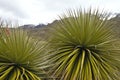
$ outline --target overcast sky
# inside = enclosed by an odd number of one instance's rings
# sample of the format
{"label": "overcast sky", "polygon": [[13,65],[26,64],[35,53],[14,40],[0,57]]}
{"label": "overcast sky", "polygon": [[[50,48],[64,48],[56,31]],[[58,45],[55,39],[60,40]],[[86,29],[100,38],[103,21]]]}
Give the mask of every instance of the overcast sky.
{"label": "overcast sky", "polygon": [[68,9],[73,8],[78,8],[80,7],[85,8],[89,8],[91,6],[92,8],[96,8],[100,7],[98,8],[103,9],[109,11],[107,12],[120,13],[120,0],[0,0],[0,17],[18,22],[21,24],[34,24],[45,23],[45,24],[47,23],[51,23],[53,20],[58,19],[58,15],[60,15]]}

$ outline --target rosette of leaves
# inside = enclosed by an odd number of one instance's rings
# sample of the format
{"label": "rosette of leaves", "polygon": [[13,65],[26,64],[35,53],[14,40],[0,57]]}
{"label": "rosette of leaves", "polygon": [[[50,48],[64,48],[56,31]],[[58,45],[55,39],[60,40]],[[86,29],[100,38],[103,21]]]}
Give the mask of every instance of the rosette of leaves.
{"label": "rosette of leaves", "polygon": [[46,78],[46,74],[43,69],[47,67],[45,60],[43,63],[44,57],[43,58],[44,53],[44,50],[45,44],[41,43],[40,41],[34,40],[29,36],[28,37],[27,32],[23,31],[24,30],[16,29],[6,30],[6,28],[0,28],[1,29],[0,40],[0,80],[44,80],[42,79]]}
{"label": "rosette of leaves", "polygon": [[117,56],[120,56],[120,49],[114,45],[117,41],[117,38],[115,38],[113,33],[111,29],[112,29],[112,25],[108,22],[109,14],[108,14],[104,12],[100,12],[97,10],[84,10],[78,9],[80,10],[69,10],[68,13],[61,16],[59,22],[53,28],[51,31],[52,35],[50,39],[51,39],[50,44],[51,51],[49,61],[51,63],[54,65],[50,71],[52,74],[53,72],[52,76],[57,78],[61,80],[118,80],[120,79],[119,75],[120,71],[120,58],[119,60]]}

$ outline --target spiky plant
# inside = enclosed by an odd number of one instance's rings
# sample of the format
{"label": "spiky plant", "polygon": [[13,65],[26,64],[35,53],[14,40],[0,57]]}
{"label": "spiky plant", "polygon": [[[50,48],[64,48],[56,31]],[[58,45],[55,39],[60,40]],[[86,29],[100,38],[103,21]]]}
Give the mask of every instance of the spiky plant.
{"label": "spiky plant", "polygon": [[29,35],[28,37],[27,33],[19,29],[20,30],[16,29],[11,29],[11,31],[9,31],[9,35],[6,31],[5,28],[0,28],[1,29],[0,34],[1,32],[0,37],[0,80],[40,80],[46,77],[45,74],[44,70],[43,69],[48,66],[44,65],[47,63],[45,62],[43,62],[44,56],[43,58],[44,53],[44,51],[43,53],[44,47],[45,45],[40,43],[39,41],[33,40]]}
{"label": "spiky plant", "polygon": [[109,16],[108,14],[104,12],[100,12],[97,10],[84,10],[84,11],[80,9],[81,10],[77,10],[71,11],[73,10],[68,11],[68,13],[63,15],[60,19],[59,23],[51,30],[52,34],[50,43],[51,43],[50,47],[52,51],[50,55],[49,62],[53,63],[54,65],[50,72],[54,73],[53,76],[56,77],[61,80],[120,80],[119,74],[120,72],[120,59],[119,59],[115,57],[120,56],[120,49],[114,46],[114,44],[117,40],[112,33],[110,22],[109,24],[108,21],[107,22]]}

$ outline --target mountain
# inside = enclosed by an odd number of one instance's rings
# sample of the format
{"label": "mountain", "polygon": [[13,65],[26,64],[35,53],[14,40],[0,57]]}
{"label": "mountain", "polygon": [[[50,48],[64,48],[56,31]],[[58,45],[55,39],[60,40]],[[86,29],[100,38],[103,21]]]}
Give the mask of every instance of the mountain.
{"label": "mountain", "polygon": [[116,35],[116,36],[120,38],[120,14],[117,14],[117,15],[109,20],[112,26],[113,26],[113,30]]}
{"label": "mountain", "polygon": [[24,29],[33,28],[36,26],[32,24],[25,24],[27,25],[23,25],[18,28],[20,28]]}
{"label": "mountain", "polygon": [[33,28],[38,28],[45,27],[47,25],[43,24],[39,24],[37,25]]}
{"label": "mountain", "polygon": [[43,24],[34,25],[32,24],[26,24],[19,27],[20,28],[25,29],[29,29],[38,28],[45,27],[47,25]]}

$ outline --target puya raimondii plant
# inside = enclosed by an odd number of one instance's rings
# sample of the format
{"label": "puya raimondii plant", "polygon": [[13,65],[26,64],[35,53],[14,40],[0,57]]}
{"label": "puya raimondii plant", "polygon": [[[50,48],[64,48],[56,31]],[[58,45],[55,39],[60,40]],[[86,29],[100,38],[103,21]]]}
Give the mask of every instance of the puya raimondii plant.
{"label": "puya raimondii plant", "polygon": [[45,45],[41,44],[40,41],[35,40],[31,38],[31,37],[26,34],[28,33],[20,29],[16,29],[10,28],[12,29],[5,28],[3,24],[1,22],[0,31],[0,80],[42,80],[47,77],[46,76],[45,74],[46,74],[43,69],[47,67],[45,61],[43,61],[44,59],[43,54],[44,56],[44,49]]}
{"label": "puya raimondii plant", "polygon": [[108,22],[109,14],[108,14],[104,12],[100,12],[99,10],[95,10],[89,9],[91,10],[84,10],[80,9],[78,10],[69,10],[68,13],[65,14],[61,16],[59,22],[53,28],[51,31],[50,43],[49,41],[51,51],[48,54],[50,58],[48,60],[53,66],[50,70],[51,73],[53,73],[52,76],[61,80],[120,80],[119,76],[120,72],[120,59],[119,59],[115,57],[120,56],[120,49],[114,46],[114,45],[117,41],[117,38],[114,37],[114,33],[113,35],[111,28],[112,30],[111,24]]}

